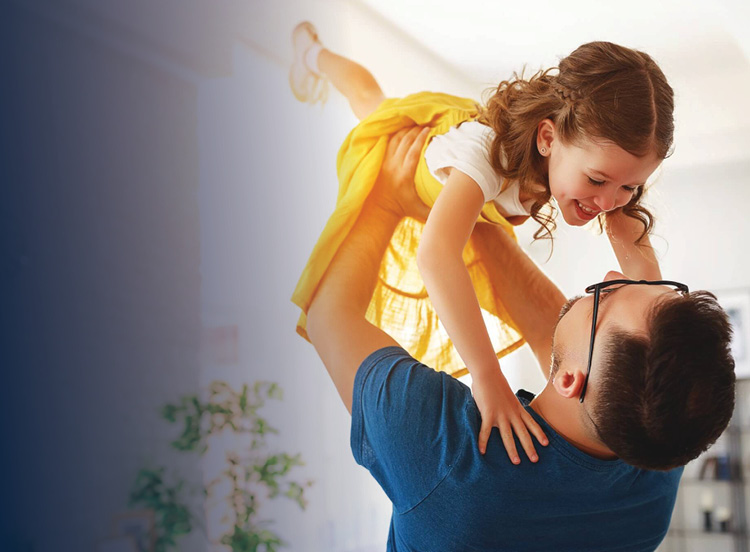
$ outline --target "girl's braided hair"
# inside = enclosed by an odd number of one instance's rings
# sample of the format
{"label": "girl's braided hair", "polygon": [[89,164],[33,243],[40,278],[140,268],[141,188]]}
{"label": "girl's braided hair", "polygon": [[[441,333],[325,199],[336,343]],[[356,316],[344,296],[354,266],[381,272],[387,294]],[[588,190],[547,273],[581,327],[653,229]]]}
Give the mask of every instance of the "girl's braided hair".
{"label": "girl's braided hair", "polygon": [[[534,239],[551,238],[555,226],[555,208],[550,202],[549,182],[544,160],[537,150],[537,126],[544,119],[553,120],[562,143],[579,144],[586,140],[601,140],[612,142],[633,155],[643,156],[653,151],[663,160],[671,153],[674,130],[673,112],[674,104],[673,91],[659,66],[645,53],[607,42],[592,42],[583,45],[561,60],[559,67],[540,71],[527,79],[514,73],[512,80],[502,81],[493,91],[484,107],[480,106],[479,121],[493,128],[496,133],[489,152],[493,168],[504,178],[519,181],[522,189],[534,198],[530,214],[541,226],[534,235]],[[643,223],[643,230],[638,243],[653,229],[654,217],[640,202],[645,187],[639,187],[628,204],[621,208],[624,214]],[[599,216],[599,224],[604,226],[606,213]],[[545,190],[539,191],[533,184],[543,184]]]}

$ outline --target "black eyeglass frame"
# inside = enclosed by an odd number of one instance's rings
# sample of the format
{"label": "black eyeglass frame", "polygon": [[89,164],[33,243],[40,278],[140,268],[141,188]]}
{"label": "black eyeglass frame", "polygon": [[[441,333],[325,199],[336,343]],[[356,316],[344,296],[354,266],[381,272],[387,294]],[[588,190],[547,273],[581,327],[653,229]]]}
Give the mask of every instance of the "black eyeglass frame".
{"label": "black eyeglass frame", "polygon": [[602,290],[614,286],[621,287],[625,285],[661,285],[672,286],[678,291],[684,293],[689,293],[689,289],[687,285],[675,281],[659,280],[652,281],[644,280],[615,279],[590,285],[584,291],[589,294],[594,293],[594,302],[590,343],[586,375],[579,399],[579,403],[583,403],[591,369],[598,311],[599,303]]}

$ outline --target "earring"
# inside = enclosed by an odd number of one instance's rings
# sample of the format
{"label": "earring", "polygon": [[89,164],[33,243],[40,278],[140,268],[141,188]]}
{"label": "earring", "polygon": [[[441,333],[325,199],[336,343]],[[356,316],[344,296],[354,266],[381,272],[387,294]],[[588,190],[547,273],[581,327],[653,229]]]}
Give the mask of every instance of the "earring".
{"label": "earring", "polygon": [[544,155],[545,153],[546,155],[547,149],[543,147],[540,149],[540,153]]}

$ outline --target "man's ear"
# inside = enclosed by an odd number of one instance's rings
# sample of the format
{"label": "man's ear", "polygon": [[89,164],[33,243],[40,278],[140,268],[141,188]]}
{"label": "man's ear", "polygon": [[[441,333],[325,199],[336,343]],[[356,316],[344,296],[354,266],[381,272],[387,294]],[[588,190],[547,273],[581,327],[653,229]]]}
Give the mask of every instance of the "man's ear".
{"label": "man's ear", "polygon": [[555,125],[553,121],[549,119],[545,119],[538,123],[537,134],[537,149],[542,156],[547,157],[550,155],[552,144],[555,138]]}
{"label": "man's ear", "polygon": [[577,369],[566,369],[561,367],[555,375],[552,383],[558,394],[565,398],[579,398],[585,379],[585,374]]}

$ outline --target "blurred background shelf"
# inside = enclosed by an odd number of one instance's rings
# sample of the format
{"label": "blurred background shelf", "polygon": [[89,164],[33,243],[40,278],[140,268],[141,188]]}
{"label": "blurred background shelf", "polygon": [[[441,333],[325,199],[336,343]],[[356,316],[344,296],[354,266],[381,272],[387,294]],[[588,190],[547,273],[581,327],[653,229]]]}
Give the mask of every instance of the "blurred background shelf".
{"label": "blurred background shelf", "polygon": [[[750,552],[750,537],[747,520],[747,504],[750,497],[750,481],[745,476],[750,466],[750,439],[748,435],[750,429],[750,380],[740,379],[737,384],[735,413],[730,425],[718,440],[702,455],[686,466],[682,477],[670,528],[659,552],[691,552],[695,550],[717,552]],[[717,513],[720,508],[729,509],[728,531],[721,531]],[[708,503],[712,512],[710,531],[704,530],[705,515],[703,511]]]}

